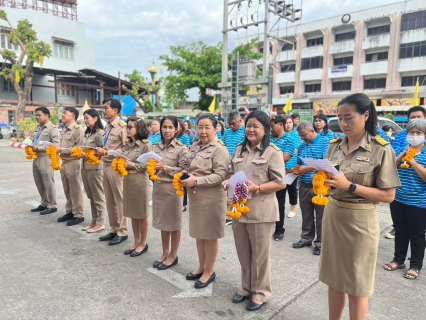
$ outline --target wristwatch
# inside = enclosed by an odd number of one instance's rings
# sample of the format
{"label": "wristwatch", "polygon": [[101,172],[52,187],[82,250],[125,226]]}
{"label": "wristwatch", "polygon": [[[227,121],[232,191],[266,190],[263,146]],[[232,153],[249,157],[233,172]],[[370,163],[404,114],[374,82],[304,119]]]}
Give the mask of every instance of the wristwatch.
{"label": "wristwatch", "polygon": [[348,191],[351,193],[354,193],[356,191],[357,185],[355,183],[351,183],[351,184]]}

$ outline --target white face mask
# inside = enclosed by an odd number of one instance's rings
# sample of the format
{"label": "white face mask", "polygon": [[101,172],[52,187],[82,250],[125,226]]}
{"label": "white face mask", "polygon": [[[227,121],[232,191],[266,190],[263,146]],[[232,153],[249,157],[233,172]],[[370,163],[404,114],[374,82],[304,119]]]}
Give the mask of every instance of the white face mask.
{"label": "white face mask", "polygon": [[425,137],[423,136],[411,136],[407,135],[406,140],[410,145],[414,146],[418,146],[424,143],[425,141]]}
{"label": "white face mask", "polygon": [[388,132],[386,133],[388,137],[392,137],[392,132]]}

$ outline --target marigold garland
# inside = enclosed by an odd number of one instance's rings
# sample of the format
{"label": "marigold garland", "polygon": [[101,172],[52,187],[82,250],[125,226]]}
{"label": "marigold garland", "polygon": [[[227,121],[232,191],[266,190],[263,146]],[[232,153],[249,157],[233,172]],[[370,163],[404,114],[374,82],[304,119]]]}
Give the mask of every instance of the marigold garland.
{"label": "marigold garland", "polygon": [[232,218],[239,219],[242,215],[243,214],[247,214],[250,210],[248,206],[246,204],[248,200],[248,196],[250,183],[249,181],[245,181],[243,184],[239,183],[237,183],[233,196],[231,206],[232,206],[232,210],[228,212],[227,213],[228,216]]}
{"label": "marigold garland", "polygon": [[81,158],[83,155],[83,149],[80,147],[76,147],[72,149],[71,156],[74,158]]}
{"label": "marigold garland", "polygon": [[101,163],[100,159],[96,156],[96,150],[92,149],[87,149],[85,153],[86,159],[88,160],[87,163],[89,165],[97,165],[101,164]]}
{"label": "marigold garland", "polygon": [[405,163],[401,164],[401,168],[406,169],[410,167],[410,166],[407,162],[411,161],[417,154],[417,151],[414,149],[410,148],[410,149],[407,155],[405,155],[402,159],[403,162]]}
{"label": "marigold garland", "polygon": [[38,158],[37,154],[36,153],[33,149],[32,147],[26,146],[25,149],[25,153],[27,154],[26,159],[30,160],[34,160]]}
{"label": "marigold garland", "polygon": [[126,176],[128,175],[128,171],[126,170],[125,165],[126,160],[127,159],[115,157],[113,161],[111,167],[112,165],[112,169],[117,172],[118,175],[122,176]]}
{"label": "marigold garland", "polygon": [[150,180],[154,181],[158,180],[158,176],[154,174],[156,173],[155,164],[158,162],[153,159],[150,159],[147,165],[147,170],[146,168],[148,175],[149,173],[150,179]]}
{"label": "marigold garland", "polygon": [[299,170],[301,166],[299,165],[298,165],[292,169],[288,170],[286,170],[286,173],[293,173]]}
{"label": "marigold garland", "polygon": [[180,180],[183,174],[183,172],[178,172],[180,173],[175,174],[173,180],[173,186],[176,191],[176,194],[179,196],[184,196],[185,192],[184,190],[184,186],[181,182]]}
{"label": "marigold garland", "polygon": [[313,191],[316,195],[312,198],[312,202],[316,205],[323,206],[327,205],[329,201],[327,197],[326,198],[327,193],[331,186],[325,185],[325,180],[329,178],[328,177],[326,173],[322,171],[318,171],[313,177]]}
{"label": "marigold garland", "polygon": [[51,167],[55,170],[62,170],[62,168],[59,163],[59,159],[60,159],[58,152],[57,154],[57,149],[55,145],[51,145],[46,148],[46,152],[47,156],[51,159]]}

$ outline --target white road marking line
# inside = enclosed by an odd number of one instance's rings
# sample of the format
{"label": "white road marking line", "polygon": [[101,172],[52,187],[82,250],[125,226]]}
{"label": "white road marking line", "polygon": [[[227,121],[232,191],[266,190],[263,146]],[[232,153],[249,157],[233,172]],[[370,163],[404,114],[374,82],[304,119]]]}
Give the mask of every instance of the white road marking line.
{"label": "white road marking line", "polygon": [[26,201],[25,204],[27,204],[31,207],[35,208],[39,206],[41,204],[37,201],[33,200],[31,201]]}
{"label": "white road marking line", "polygon": [[0,187],[0,195],[13,195],[17,193],[22,189],[14,189],[10,190],[3,187]]}

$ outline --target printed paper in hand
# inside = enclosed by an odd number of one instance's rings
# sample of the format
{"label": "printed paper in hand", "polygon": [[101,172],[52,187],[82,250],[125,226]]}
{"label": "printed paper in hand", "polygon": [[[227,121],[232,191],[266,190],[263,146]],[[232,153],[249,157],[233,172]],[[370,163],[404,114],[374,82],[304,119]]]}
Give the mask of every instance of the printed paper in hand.
{"label": "printed paper in hand", "polygon": [[286,174],[286,183],[287,185],[291,185],[298,177],[297,175],[293,173],[288,173],[290,174]]}
{"label": "printed paper in hand", "polygon": [[138,157],[136,161],[141,163],[145,165],[147,165],[150,160],[153,159],[158,162],[159,162],[163,159],[158,154],[153,151],[148,152]]}
{"label": "printed paper in hand", "polygon": [[323,171],[329,174],[334,175],[338,175],[339,171],[334,167],[328,159],[315,159],[303,158],[299,158],[308,165],[319,171]]}
{"label": "printed paper in hand", "polygon": [[[228,180],[228,184],[226,185],[228,188],[228,198],[232,198],[235,191],[235,190],[237,183],[243,183],[248,180],[244,172],[245,171],[240,171],[236,173]],[[248,199],[251,199],[253,193],[249,192],[248,197]]]}
{"label": "printed paper in hand", "polygon": [[110,155],[117,158],[123,158],[127,160],[128,161],[130,161],[130,159],[122,154],[118,152],[114,151],[108,151],[108,155]]}
{"label": "printed paper in hand", "polygon": [[45,147],[47,147],[55,144],[52,143],[47,141],[39,141],[39,145],[41,145]]}

